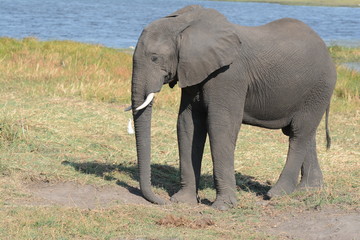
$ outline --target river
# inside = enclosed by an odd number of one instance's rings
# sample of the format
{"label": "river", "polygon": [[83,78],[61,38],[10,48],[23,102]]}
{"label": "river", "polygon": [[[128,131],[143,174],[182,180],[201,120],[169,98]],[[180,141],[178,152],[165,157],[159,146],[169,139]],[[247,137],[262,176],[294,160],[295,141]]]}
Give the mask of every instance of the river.
{"label": "river", "polygon": [[196,4],[216,9],[225,15],[231,22],[248,26],[260,25],[284,17],[296,18],[303,21],[312,27],[329,44],[334,44],[354,46],[360,46],[360,8],[334,7],[294,6],[262,3],[201,1],[187,0],[71,0],[0,0],[0,37],[6,36],[19,39],[30,36],[43,40],[70,40],[102,45],[117,48],[126,48],[136,45],[137,40],[143,28],[152,21],[187,5]]}

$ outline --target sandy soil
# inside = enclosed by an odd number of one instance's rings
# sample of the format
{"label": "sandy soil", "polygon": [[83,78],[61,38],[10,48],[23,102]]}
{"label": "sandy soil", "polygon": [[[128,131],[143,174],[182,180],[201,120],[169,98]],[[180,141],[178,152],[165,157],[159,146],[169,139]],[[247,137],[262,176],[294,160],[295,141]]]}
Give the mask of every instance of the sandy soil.
{"label": "sandy soil", "polygon": [[292,216],[283,216],[280,218],[275,219],[271,221],[273,225],[266,231],[277,236],[287,239],[322,240],[360,240],[360,212],[347,212],[343,210],[335,209],[327,209],[325,210],[314,210],[308,211]]}
{"label": "sandy soil", "polygon": [[82,185],[70,182],[48,183],[41,182],[36,184],[34,183],[27,186],[28,191],[35,197],[32,202],[33,204],[40,205],[59,205],[82,208],[86,209],[103,208],[118,204],[151,204],[142,197],[139,190],[130,192],[128,189],[120,186],[108,186],[98,187],[91,185]]}
{"label": "sandy soil", "polygon": [[[290,214],[273,218],[270,220],[267,228],[261,229],[272,235],[276,235],[283,239],[325,240],[331,239],[342,240],[360,240],[360,210],[357,212],[347,212],[343,210],[327,209],[322,210],[311,210],[296,214]],[[138,189],[129,190],[120,186],[110,186],[98,187],[91,185],[81,185],[76,183],[68,182],[52,183],[38,182],[26,186],[27,190],[34,196],[25,204],[34,205],[58,205],[88,209],[109,207],[116,204],[139,204],[148,205],[150,203],[143,199]],[[168,217],[160,224],[165,225],[172,223],[174,219]],[[193,226],[197,227],[199,223],[192,223],[188,226]]]}

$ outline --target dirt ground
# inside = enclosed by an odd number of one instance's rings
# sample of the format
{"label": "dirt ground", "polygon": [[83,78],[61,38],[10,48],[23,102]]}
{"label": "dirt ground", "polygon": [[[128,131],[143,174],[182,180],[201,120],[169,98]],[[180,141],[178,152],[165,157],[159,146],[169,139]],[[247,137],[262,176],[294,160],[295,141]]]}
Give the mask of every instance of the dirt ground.
{"label": "dirt ground", "polygon": [[[360,211],[356,212],[347,212],[339,210],[329,209],[321,209],[319,210],[313,210],[291,215],[272,218],[269,222],[269,226],[263,230],[282,239],[326,240],[328,239],[341,240],[360,240]],[[120,186],[110,186],[98,187],[91,185],[82,185],[70,182],[50,183],[40,182],[25,186],[34,198],[30,198],[26,204],[31,205],[58,205],[72,207],[76,207],[84,209],[105,208],[109,207],[115,204],[129,204],[127,203],[147,205],[150,203],[143,199],[139,191],[135,190],[130,192],[129,190]]]}
{"label": "dirt ground", "polygon": [[360,240],[360,212],[348,212],[331,209],[326,209],[324,210],[313,210],[293,216],[283,216],[280,218],[274,219],[271,221],[274,225],[267,229],[267,232],[280,236],[286,239],[322,240]]}
{"label": "dirt ground", "polygon": [[76,207],[84,209],[105,208],[117,204],[151,204],[141,197],[140,191],[131,193],[128,189],[120,186],[108,186],[98,187],[91,185],[83,185],[71,182],[67,182],[49,183],[39,182],[27,186],[28,191],[30,191],[35,198],[30,200],[29,205],[59,205],[71,207]]}

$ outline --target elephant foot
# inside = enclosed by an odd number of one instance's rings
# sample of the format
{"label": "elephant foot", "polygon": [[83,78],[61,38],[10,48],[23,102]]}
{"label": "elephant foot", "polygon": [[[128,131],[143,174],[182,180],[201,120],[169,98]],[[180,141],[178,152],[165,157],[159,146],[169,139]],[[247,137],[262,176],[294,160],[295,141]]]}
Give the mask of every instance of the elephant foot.
{"label": "elephant foot", "polygon": [[312,189],[317,188],[321,188],[323,185],[323,176],[320,169],[311,169],[312,171],[302,176],[301,180],[297,187],[296,186],[296,190],[308,189],[310,188]]}
{"label": "elephant foot", "polygon": [[200,201],[196,193],[196,191],[187,191],[183,189],[177,192],[177,193],[172,196],[170,200],[173,202],[178,203],[196,204],[198,204]]}
{"label": "elephant foot", "polygon": [[215,201],[212,205],[212,207],[218,210],[223,211],[229,210],[231,208],[235,207],[237,201],[235,196],[218,196]]}
{"label": "elephant foot", "polygon": [[298,191],[310,189],[319,189],[323,187],[323,179],[321,178],[319,179],[306,179],[305,181],[303,178],[296,188],[296,191]]}
{"label": "elephant foot", "polygon": [[294,183],[285,182],[287,183],[282,182],[278,182],[268,191],[267,196],[270,198],[277,197],[275,196],[280,196],[292,193],[295,190],[296,186]]}

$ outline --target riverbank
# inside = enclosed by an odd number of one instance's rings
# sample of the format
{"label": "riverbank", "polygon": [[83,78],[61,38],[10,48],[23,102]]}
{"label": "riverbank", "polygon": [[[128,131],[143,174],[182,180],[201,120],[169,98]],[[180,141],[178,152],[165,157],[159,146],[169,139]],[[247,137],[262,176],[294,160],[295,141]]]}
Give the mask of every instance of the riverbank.
{"label": "riverbank", "polygon": [[223,1],[244,2],[253,2],[270,3],[274,3],[288,5],[293,5],[312,6],[321,6],[342,7],[360,7],[360,0],[334,0],[330,1],[324,0],[223,0]]}
{"label": "riverbank", "polygon": [[[360,62],[360,48],[330,47],[329,51],[337,65],[338,81],[332,101],[329,121],[332,139],[331,150],[325,150],[325,121],[320,124],[317,138],[319,159],[324,175],[325,185],[323,189],[296,193],[267,201],[263,199],[264,194],[278,178],[286,157],[288,139],[278,130],[271,130],[242,125],[235,153],[235,172],[239,205],[225,213],[215,210],[208,206],[216,198],[213,184],[211,155],[208,142],[205,148],[199,194],[202,204],[196,205],[173,204],[165,206],[151,205],[142,198],[139,190],[135,143],[135,136],[127,134],[127,123],[132,114],[122,110],[130,104],[130,90],[132,58],[126,51],[70,41],[39,41],[33,38],[18,40],[0,37],[0,220],[0,239],[204,239],[208,240],[225,239],[292,239],[296,238],[315,239],[321,235],[329,239],[357,238],[359,231],[355,229],[359,213],[359,145],[360,141],[359,116],[360,103],[359,92],[360,73],[341,66],[344,62]],[[152,184],[155,192],[166,199],[180,188],[176,127],[181,89],[164,86],[162,91],[157,94],[153,109],[152,132]]]}

